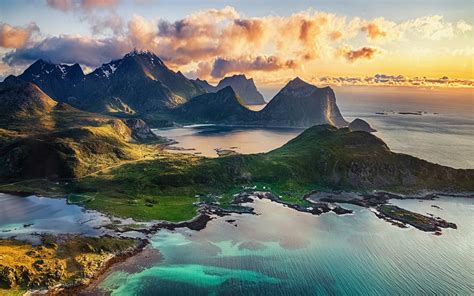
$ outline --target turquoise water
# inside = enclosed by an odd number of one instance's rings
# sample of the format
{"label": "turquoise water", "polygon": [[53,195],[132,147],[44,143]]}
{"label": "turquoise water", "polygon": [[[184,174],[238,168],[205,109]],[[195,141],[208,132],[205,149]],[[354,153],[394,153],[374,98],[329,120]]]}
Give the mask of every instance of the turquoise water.
{"label": "turquoise water", "polygon": [[[474,199],[443,199],[432,201],[405,200],[392,202],[398,205],[423,214],[430,213],[456,223],[459,229],[446,229],[440,237],[413,228],[401,229],[379,219],[368,209],[345,205],[355,211],[353,215],[338,216],[334,214],[325,214],[319,217],[295,211],[266,200],[257,200],[255,204],[257,215],[235,215],[212,220],[204,230],[198,232],[184,229],[174,231],[162,230],[152,237],[150,250],[161,254],[143,266],[136,263],[146,261],[137,257],[113,268],[99,284],[88,290],[87,294],[137,295],[307,295],[418,295],[422,294],[453,295],[469,295],[474,293],[474,232],[473,226]],[[435,208],[430,205],[438,205],[441,209]],[[229,218],[237,221],[229,223]]]}

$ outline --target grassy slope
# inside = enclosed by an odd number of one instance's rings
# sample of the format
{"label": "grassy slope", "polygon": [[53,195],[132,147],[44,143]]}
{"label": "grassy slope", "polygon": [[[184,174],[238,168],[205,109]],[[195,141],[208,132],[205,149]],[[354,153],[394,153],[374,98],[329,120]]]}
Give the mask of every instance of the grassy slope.
{"label": "grassy slope", "polygon": [[56,177],[63,178],[80,177],[109,166],[115,165],[123,161],[137,160],[153,153],[151,147],[135,144],[131,140],[131,131],[121,120],[111,117],[80,111],[64,104],[60,104],[50,111],[32,116],[16,116],[12,118],[0,118],[0,162],[8,164],[0,168],[0,176],[6,180],[12,181],[19,179],[45,177]]}
{"label": "grassy slope", "polygon": [[245,186],[251,186],[272,191],[286,201],[297,203],[303,203],[301,196],[315,189],[336,189],[361,190],[382,189],[400,191],[410,191],[426,189],[473,191],[474,187],[472,180],[474,170],[456,170],[428,163],[416,158],[390,152],[383,142],[370,134],[345,130],[339,130],[326,126],[312,127],[297,138],[280,148],[265,154],[230,156],[212,159],[183,154],[163,153],[156,159],[125,165],[84,178],[69,186],[68,191],[79,193],[87,198],[86,206],[121,216],[133,217],[139,220],[161,219],[173,221],[179,221],[191,218],[195,213],[196,209],[191,202],[209,199],[209,196],[222,195],[221,203],[228,204],[231,194],[240,190]]}
{"label": "grassy slope", "polygon": [[370,134],[361,132],[350,132],[346,129],[338,129],[328,126],[315,126],[280,148],[265,154],[243,155],[234,155],[213,159],[184,154],[161,153],[153,159],[135,162],[104,170],[63,186],[52,185],[24,183],[0,187],[1,191],[27,191],[62,194],[75,194],[75,201],[83,199],[84,206],[120,216],[132,217],[138,220],[148,220],[159,219],[173,221],[180,221],[192,218],[196,213],[197,208],[191,203],[200,200],[208,200],[217,195],[224,197],[219,201],[224,205],[228,204],[232,193],[241,190],[245,186],[256,186],[260,189],[270,190],[286,201],[303,204],[302,195],[316,189],[331,189],[364,190],[381,189],[399,191],[412,191],[426,189],[441,190],[474,191],[474,170],[457,170],[437,165],[406,155],[392,153],[381,140]]}

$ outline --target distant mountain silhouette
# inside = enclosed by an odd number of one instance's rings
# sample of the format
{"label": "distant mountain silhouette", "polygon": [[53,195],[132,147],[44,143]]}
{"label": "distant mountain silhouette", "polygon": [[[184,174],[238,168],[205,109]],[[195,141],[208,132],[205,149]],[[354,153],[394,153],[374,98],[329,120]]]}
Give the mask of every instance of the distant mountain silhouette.
{"label": "distant mountain silhouette", "polygon": [[334,93],[331,88],[327,87],[323,88],[318,88],[299,79],[295,78],[286,85],[267,105],[263,110],[256,112],[246,108],[243,101],[231,87],[227,87],[215,93],[204,94],[194,98],[174,110],[175,114],[185,121],[221,123],[234,124],[267,126],[306,127],[323,124],[330,124],[339,127],[347,126],[347,123],[342,116],[336,104],[336,99]]}
{"label": "distant mountain silhouette", "polygon": [[266,104],[262,94],[258,91],[256,87],[252,78],[247,79],[245,75],[241,74],[239,75],[235,75],[228,77],[226,77],[219,82],[216,88],[218,91],[228,86],[231,86],[235,92],[242,100],[244,104],[249,105],[259,105]]}

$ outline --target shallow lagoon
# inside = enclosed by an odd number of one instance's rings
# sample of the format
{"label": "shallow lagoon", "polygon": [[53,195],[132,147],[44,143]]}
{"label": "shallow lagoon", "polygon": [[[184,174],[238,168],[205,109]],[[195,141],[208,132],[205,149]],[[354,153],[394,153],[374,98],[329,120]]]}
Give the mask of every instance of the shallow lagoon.
{"label": "shallow lagoon", "polygon": [[[474,247],[474,234],[473,223],[474,199],[460,199],[443,198],[435,201],[406,200],[393,203],[424,214],[431,213],[458,224],[458,230],[446,229],[440,237],[413,228],[401,229],[377,218],[368,209],[345,205],[356,211],[351,215],[338,216],[330,213],[317,216],[298,212],[267,200],[256,200],[254,205],[258,215],[235,215],[212,220],[204,230],[198,232],[185,229],[174,231],[163,230],[152,236],[152,243],[147,252],[113,268],[98,284],[88,290],[85,294],[140,295],[226,295],[230,294],[265,295],[285,295],[312,294],[322,295],[345,294],[383,295],[406,294],[472,294],[474,290],[474,264],[472,258]],[[147,260],[139,256],[147,256],[154,259]],[[150,256],[150,252],[155,252],[157,256]],[[441,209],[431,207],[437,204]]]}

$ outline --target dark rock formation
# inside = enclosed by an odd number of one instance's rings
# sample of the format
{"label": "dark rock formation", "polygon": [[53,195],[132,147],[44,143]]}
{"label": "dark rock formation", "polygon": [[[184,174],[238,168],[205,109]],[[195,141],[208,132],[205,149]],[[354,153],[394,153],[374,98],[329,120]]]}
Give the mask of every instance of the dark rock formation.
{"label": "dark rock formation", "polygon": [[372,132],[376,132],[376,130],[371,127],[367,122],[361,119],[357,118],[350,123],[348,127],[350,131],[362,131],[370,133]]}
{"label": "dark rock formation", "polygon": [[220,90],[226,87],[230,86],[234,91],[241,99],[243,104],[248,105],[259,105],[266,104],[262,94],[258,91],[252,78],[247,79],[245,75],[242,74],[238,75],[234,75],[230,77],[226,77],[219,82],[215,90]]}

